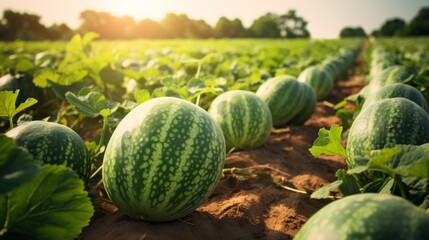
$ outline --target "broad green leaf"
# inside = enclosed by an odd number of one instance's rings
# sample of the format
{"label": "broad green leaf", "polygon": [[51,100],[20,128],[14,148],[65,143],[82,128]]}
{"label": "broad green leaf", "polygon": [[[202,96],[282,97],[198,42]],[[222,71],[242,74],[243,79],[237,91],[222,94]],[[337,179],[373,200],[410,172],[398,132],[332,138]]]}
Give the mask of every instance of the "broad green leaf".
{"label": "broad green leaf", "polygon": [[4,135],[0,135],[0,194],[4,194],[4,193],[13,189],[30,180],[38,174],[39,170],[39,166],[30,154],[24,149],[16,146],[14,140]]}
{"label": "broad green leaf", "polygon": [[0,117],[7,117],[11,119],[17,114],[27,108],[37,103],[37,100],[33,98],[29,98],[24,102],[19,105],[18,108],[15,108],[16,104],[16,101],[19,94],[19,89],[14,92],[10,91],[0,91]]}
{"label": "broad green leaf", "polygon": [[370,153],[367,164],[353,168],[348,171],[351,174],[358,174],[368,170],[384,172],[392,176],[396,174],[403,176],[426,178],[429,178],[429,144],[425,144],[420,146],[406,145],[397,145],[392,148],[387,148],[380,150],[375,150]]}
{"label": "broad green leaf", "polygon": [[331,195],[331,191],[334,190],[338,189],[338,187],[344,182],[341,180],[337,180],[325,186],[324,186],[311,194],[310,197],[316,199],[322,199],[327,198]]}
{"label": "broad green leaf", "polygon": [[38,71],[33,79],[33,83],[37,86],[43,88],[49,87],[50,85],[49,81],[50,82],[58,82],[59,74],[56,73],[55,70],[49,68],[45,68]]}
{"label": "broad green leaf", "polygon": [[134,92],[134,97],[138,105],[146,101],[151,99],[151,96],[149,91],[145,89],[139,89]]}
{"label": "broad green leaf", "polygon": [[33,62],[32,62],[28,59],[24,58],[20,58],[17,63],[15,67],[15,70],[19,72],[25,72],[33,70],[35,66],[34,66]]}
{"label": "broad green leaf", "polygon": [[14,116],[20,112],[30,107],[38,102],[36,99],[32,98],[28,98],[27,100],[19,105],[18,108],[17,107],[13,113],[13,117]]}
{"label": "broad green leaf", "polygon": [[0,91],[0,117],[8,117],[12,116],[12,115],[15,110],[15,106],[16,100],[18,96],[19,92],[19,90],[18,89],[15,93],[11,91]]}
{"label": "broad green leaf", "polygon": [[396,147],[401,148],[401,151],[390,159],[387,163],[389,167],[393,168],[393,171],[398,174],[403,176],[418,177],[425,178],[429,178],[429,144],[424,144],[419,146],[407,145],[397,145]]}
{"label": "broad green leaf", "polygon": [[[77,96],[71,92],[66,92],[66,99],[81,113],[87,116],[92,117],[96,117],[102,114],[102,110],[104,114],[111,113],[115,112],[119,105],[119,103],[115,102],[111,102],[105,99],[105,97],[102,93],[96,92],[90,92],[84,95],[80,94]],[[109,110],[111,112],[106,112],[105,110]]]}
{"label": "broad green leaf", "polygon": [[[128,111],[129,111],[135,108],[138,104],[136,102],[129,100],[126,99],[122,102],[121,107],[124,109]],[[148,92],[149,96],[150,98],[150,95]]]}
{"label": "broad green leaf", "polygon": [[309,150],[313,156],[317,157],[321,155],[340,155],[338,156],[346,157],[347,154],[345,149],[341,143],[341,139],[342,127],[337,125],[333,125],[329,131],[324,128],[320,129],[318,133],[318,137],[313,144],[313,145]]}
{"label": "broad green leaf", "polygon": [[72,170],[62,165],[44,165],[39,173],[32,181],[25,183],[5,194],[0,194],[0,237],[4,237],[8,239],[74,239],[80,234],[83,227],[87,226],[94,212],[92,205],[87,193],[84,189],[84,184]]}
{"label": "broad green leaf", "polygon": [[84,47],[88,45],[94,40],[99,37],[99,34],[95,32],[89,32],[85,34],[82,39],[82,44]]}

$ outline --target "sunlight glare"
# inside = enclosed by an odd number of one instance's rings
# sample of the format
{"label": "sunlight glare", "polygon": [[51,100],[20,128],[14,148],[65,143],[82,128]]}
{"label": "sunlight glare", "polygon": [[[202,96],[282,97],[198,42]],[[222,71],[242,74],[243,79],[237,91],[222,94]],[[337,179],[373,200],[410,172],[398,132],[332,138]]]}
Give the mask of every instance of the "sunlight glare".
{"label": "sunlight glare", "polygon": [[165,1],[147,0],[104,0],[104,8],[113,15],[118,16],[125,16],[125,15],[133,17],[136,20],[140,20],[144,19],[149,18],[153,20],[159,20],[163,18],[166,14],[165,5]]}

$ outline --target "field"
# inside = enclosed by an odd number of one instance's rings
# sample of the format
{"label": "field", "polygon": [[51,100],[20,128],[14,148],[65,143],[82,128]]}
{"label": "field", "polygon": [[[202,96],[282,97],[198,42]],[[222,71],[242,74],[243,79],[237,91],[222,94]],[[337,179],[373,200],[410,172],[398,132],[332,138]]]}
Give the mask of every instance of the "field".
{"label": "field", "polygon": [[[285,40],[173,40],[151,41],[95,41],[95,33],[82,36],[76,36],[69,42],[26,42],[0,43],[0,74],[1,105],[0,110],[0,125],[2,145],[0,149],[6,152],[0,162],[0,174],[11,176],[0,178],[0,201],[6,203],[0,210],[7,218],[0,217],[0,234],[9,238],[43,236],[55,233],[70,239],[204,239],[292,239],[313,215],[328,204],[353,194],[386,193],[399,196],[425,211],[427,222],[429,165],[427,158],[429,137],[421,136],[403,136],[404,126],[391,130],[397,122],[389,123],[389,135],[379,143],[367,143],[380,146],[358,154],[347,142],[357,137],[353,125],[362,112],[370,112],[362,99],[370,103],[370,96],[386,85],[401,83],[411,86],[422,96],[423,102],[414,104],[424,120],[407,127],[425,133],[429,124],[427,109],[429,70],[429,40],[425,38],[409,39]],[[304,81],[301,72],[314,66],[321,67],[333,86],[323,97],[318,92],[319,85],[313,85],[315,108],[305,120],[293,122],[311,105],[297,106],[308,100],[303,97],[292,108],[301,110],[288,120],[271,128],[269,135],[262,145],[243,149],[237,146],[229,147],[218,154],[226,156],[213,191],[189,214],[160,223],[141,221],[126,215],[111,197],[114,192],[125,195],[140,187],[146,189],[148,184],[155,194],[154,201],[161,201],[163,193],[152,189],[162,188],[162,182],[134,174],[134,168],[143,166],[142,162],[115,173],[122,176],[102,176],[120,167],[113,164],[103,165],[111,151],[109,142],[125,116],[154,99],[169,97],[181,98],[208,111],[215,98],[223,93],[240,90],[256,93],[262,84],[276,77],[290,74],[298,83]],[[66,162],[52,162],[52,157],[61,154],[58,149],[48,152],[56,143],[42,153],[39,146],[30,155],[8,138],[15,138],[20,143],[13,131],[35,120],[54,122],[72,129],[83,139],[90,163],[68,163],[75,172],[84,171],[76,175],[67,169],[42,168],[40,164],[68,164]],[[137,149],[134,157],[126,158],[127,150],[134,151],[132,147],[122,145],[114,159],[140,159],[141,152]],[[397,66],[403,67],[386,79],[376,80],[383,70]],[[165,177],[167,172],[161,166],[170,162],[160,162],[161,167],[155,171],[159,178]],[[68,212],[82,213],[78,220],[60,215]],[[126,202],[141,201],[142,196],[132,195],[125,196]],[[72,231],[62,227],[55,228],[55,220],[74,227]],[[108,189],[105,182],[115,180],[120,189]],[[383,138],[359,129],[358,135],[368,134],[367,139]],[[163,143],[160,136],[144,135],[149,139]],[[164,157],[170,148],[165,147],[158,153]],[[59,178],[54,171],[64,171],[64,178]],[[38,198],[24,195],[31,189]],[[287,95],[298,98],[298,93],[290,91]],[[47,227],[39,231],[34,222]],[[52,154],[47,162],[41,158],[45,155]],[[190,151],[195,147],[188,145],[183,152]],[[22,162],[14,161],[19,152]],[[127,126],[138,122],[127,120]],[[208,154],[196,157],[206,160]],[[32,186],[37,181],[43,188]],[[179,143],[171,149],[180,150]],[[180,152],[180,160],[187,154]],[[128,182],[127,175],[135,178]],[[383,129],[382,124],[373,129]],[[29,214],[19,217],[26,210]],[[394,115],[383,118],[395,119]],[[322,72],[315,75],[321,79]],[[39,179],[42,172],[46,178]],[[25,204],[21,199],[30,199]],[[131,211],[141,211],[135,207]],[[78,151],[76,146],[71,152]],[[246,115],[237,118],[246,119]],[[326,186],[324,191],[317,191]]]}

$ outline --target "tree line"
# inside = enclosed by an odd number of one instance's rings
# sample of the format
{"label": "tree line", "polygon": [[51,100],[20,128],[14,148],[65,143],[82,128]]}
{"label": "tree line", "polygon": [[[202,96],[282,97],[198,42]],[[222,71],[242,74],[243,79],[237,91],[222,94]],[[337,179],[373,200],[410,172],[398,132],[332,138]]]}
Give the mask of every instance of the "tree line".
{"label": "tree line", "polygon": [[80,13],[81,25],[76,29],[72,29],[64,24],[56,24],[48,27],[40,23],[40,16],[33,14],[16,12],[12,10],[5,10],[0,21],[0,40],[6,41],[21,40],[31,41],[32,40],[64,40],[69,39],[74,33],[96,32],[100,34],[100,39],[106,39],[110,40],[115,39],[138,39],[142,38],[153,39],[186,38],[241,38],[245,37],[250,38],[310,38],[310,33],[307,29],[308,22],[303,18],[297,15],[296,10],[290,10],[283,14],[268,13],[254,20],[249,28],[244,27],[242,22],[239,18],[229,19],[225,17],[220,17],[215,25],[211,26],[203,20],[198,20],[192,19],[184,14],[167,13],[161,21],[154,21],[150,19],[145,19],[138,21],[129,16],[118,17],[106,12],[99,12],[92,10],[87,10]]}
{"label": "tree line", "polygon": [[[376,37],[393,37],[416,36],[429,36],[429,7],[424,7],[419,10],[414,18],[411,19],[409,23],[401,18],[394,18],[386,20],[379,29],[374,30],[370,35]],[[339,35],[341,38],[352,37],[367,37],[366,33],[362,27],[346,27],[341,30]]]}
{"label": "tree line", "polygon": [[[4,10],[3,16],[0,20],[0,41],[6,41],[23,40],[27,41],[38,40],[69,40],[75,33],[98,32],[101,39],[111,40],[116,39],[139,39],[143,38],[150,39],[189,38],[277,38],[310,38],[310,33],[307,28],[308,22],[302,17],[298,15],[294,9],[282,14],[266,13],[253,21],[250,27],[246,28],[239,18],[229,19],[225,17],[220,17],[215,25],[211,26],[203,20],[192,19],[184,14],[167,13],[161,21],[154,21],[150,19],[145,19],[138,21],[129,16],[118,17],[106,12],[98,12],[90,9],[80,13],[81,25],[76,29],[72,29],[65,24],[55,24],[47,27],[40,22],[41,16],[29,13],[22,13],[11,10]],[[377,37],[406,36],[418,36],[429,35],[429,6],[420,9],[414,18],[408,23],[400,17],[386,20],[380,28],[373,31],[370,35]],[[339,38],[356,37],[364,37],[368,35],[363,28],[359,27],[344,27],[339,34]]]}

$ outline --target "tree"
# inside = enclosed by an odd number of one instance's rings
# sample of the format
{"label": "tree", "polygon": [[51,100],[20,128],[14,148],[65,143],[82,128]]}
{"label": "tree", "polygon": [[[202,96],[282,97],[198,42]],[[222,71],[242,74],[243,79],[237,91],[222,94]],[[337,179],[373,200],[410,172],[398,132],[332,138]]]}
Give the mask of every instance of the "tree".
{"label": "tree", "polygon": [[3,22],[1,29],[1,40],[5,40],[9,41],[18,39],[23,40],[42,40],[46,38],[48,30],[45,26],[40,23],[40,16],[32,14],[15,12],[11,10],[5,10],[3,14],[3,18],[1,22]]}
{"label": "tree", "polygon": [[48,32],[47,36],[49,40],[66,40],[70,39],[73,35],[74,34],[73,30],[69,28],[66,24],[54,24],[48,28]]}
{"label": "tree", "polygon": [[191,29],[192,37],[199,38],[204,38],[204,39],[213,37],[214,33],[214,31],[212,27],[203,20],[192,20]]}
{"label": "tree", "polygon": [[157,22],[149,19],[145,19],[136,24],[137,25],[135,31],[136,31],[136,35],[140,38],[147,38],[154,39],[163,38],[164,36],[164,30],[161,25]]}
{"label": "tree", "polygon": [[168,38],[186,38],[188,37],[190,32],[191,22],[187,15],[183,14],[178,15],[174,13],[167,13],[165,17],[160,23],[163,28],[165,32],[165,36]]}
{"label": "tree", "polygon": [[105,39],[131,39],[136,37],[135,34],[136,24],[135,20],[131,17],[127,16],[120,17],[116,17],[106,12],[96,12],[92,10],[86,10],[79,15],[83,22],[81,25],[80,30],[84,32],[92,31],[100,34],[100,38]]}
{"label": "tree", "polygon": [[280,29],[278,25],[277,15],[276,15],[272,13],[268,13],[264,15],[253,21],[253,22],[249,29],[249,36],[251,37],[262,38],[260,37],[269,38],[281,38]]}
{"label": "tree", "polygon": [[406,22],[402,19],[398,18],[392,18],[394,19],[387,20],[382,26],[379,31],[379,36],[396,36],[401,35],[401,32],[403,32],[406,26]]}
{"label": "tree", "polygon": [[362,27],[344,27],[340,32],[340,38],[361,37],[366,37],[367,35]]}
{"label": "tree", "polygon": [[280,15],[278,19],[279,21],[279,26],[281,33],[282,36],[288,38],[309,38],[310,34],[308,30],[307,31],[307,26],[308,22],[303,18],[296,15],[296,11],[294,10],[289,10],[286,14]]}
{"label": "tree", "polygon": [[412,36],[416,36],[429,35],[429,7],[425,7],[425,8],[420,9],[416,16],[411,20],[406,30],[406,34]]}
{"label": "tree", "polygon": [[229,20],[229,19],[225,17],[221,17],[216,24],[214,30],[214,34],[216,37],[223,38],[237,38],[242,37],[244,36],[246,31],[240,19]]}

